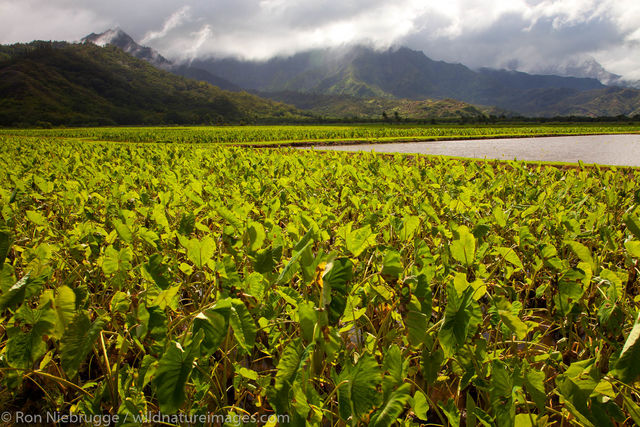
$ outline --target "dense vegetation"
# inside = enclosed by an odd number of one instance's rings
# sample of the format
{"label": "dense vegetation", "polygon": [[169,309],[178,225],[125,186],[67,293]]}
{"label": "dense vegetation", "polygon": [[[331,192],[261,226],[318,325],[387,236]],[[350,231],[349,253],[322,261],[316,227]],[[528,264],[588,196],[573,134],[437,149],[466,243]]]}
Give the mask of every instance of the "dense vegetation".
{"label": "dense vegetation", "polygon": [[319,142],[328,143],[344,141],[379,141],[419,139],[423,140],[434,139],[483,138],[515,136],[525,137],[551,135],[608,134],[640,132],[640,126],[636,124],[610,124],[597,123],[593,124],[570,125],[566,124],[537,126],[522,125],[460,126],[455,125],[433,126],[400,125],[388,126],[381,125],[301,126],[235,126],[213,127],[119,127],[56,129],[12,129],[0,130],[0,135],[4,135],[75,138],[103,141],[142,142],[183,143],[197,144],[201,143],[252,144],[272,143]]}
{"label": "dense vegetation", "polygon": [[[461,162],[436,158],[262,150],[203,145],[94,142],[72,138],[90,136],[93,130],[68,130],[64,139],[41,136],[0,136],[0,406],[8,410],[73,412],[130,416],[155,411],[195,414],[289,414],[294,425],[337,423],[388,425],[396,420],[407,425],[550,425],[560,423],[593,426],[640,423],[638,260],[640,256],[640,194],[636,169],[558,168],[512,163]],[[180,140],[171,130],[126,129],[122,133],[142,140]],[[107,129],[103,135],[115,139],[117,131]],[[184,135],[216,135],[211,131]]]}
{"label": "dense vegetation", "polygon": [[488,107],[480,107],[451,99],[437,100],[433,99],[416,101],[416,100],[384,98],[360,98],[348,95],[328,95],[287,91],[288,92],[259,93],[260,96],[282,102],[310,112],[319,117],[328,118],[385,119],[390,122],[396,122],[408,119],[418,120],[431,119],[445,119],[460,118],[481,120],[492,116],[497,117],[509,114],[508,112]]}
{"label": "dense vegetation", "polygon": [[156,68],[144,61],[135,58],[112,46],[101,48],[92,44],[78,44],[35,42],[25,45],[0,46],[0,126],[55,125],[173,124],[206,124],[251,122],[269,119],[293,119],[306,116],[295,108],[248,94],[224,91],[207,83],[186,79]]}

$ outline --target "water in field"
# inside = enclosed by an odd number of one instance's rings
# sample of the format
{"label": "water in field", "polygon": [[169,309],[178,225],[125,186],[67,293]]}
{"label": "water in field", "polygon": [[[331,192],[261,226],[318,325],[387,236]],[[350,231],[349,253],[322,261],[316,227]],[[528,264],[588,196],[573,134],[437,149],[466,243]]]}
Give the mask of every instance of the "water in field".
{"label": "water in field", "polygon": [[363,151],[373,151],[387,153],[408,153],[451,156],[469,158],[480,158],[504,160],[515,160],[561,162],[593,164],[625,166],[640,166],[640,135],[595,135],[591,136],[571,136],[470,140],[407,142],[313,147],[320,150]]}

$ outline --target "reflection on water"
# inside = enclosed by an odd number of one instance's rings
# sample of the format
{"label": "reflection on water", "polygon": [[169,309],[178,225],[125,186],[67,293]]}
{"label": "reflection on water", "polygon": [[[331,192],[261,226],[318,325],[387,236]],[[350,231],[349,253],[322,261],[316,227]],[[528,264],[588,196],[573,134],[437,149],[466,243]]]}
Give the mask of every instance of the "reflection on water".
{"label": "reflection on water", "polygon": [[372,151],[388,153],[410,153],[505,160],[521,160],[577,163],[581,161],[586,164],[593,164],[627,166],[640,166],[640,135],[595,135],[591,136],[574,136],[469,140],[447,141],[434,141],[399,143],[351,145],[313,147],[318,150],[365,151]]}

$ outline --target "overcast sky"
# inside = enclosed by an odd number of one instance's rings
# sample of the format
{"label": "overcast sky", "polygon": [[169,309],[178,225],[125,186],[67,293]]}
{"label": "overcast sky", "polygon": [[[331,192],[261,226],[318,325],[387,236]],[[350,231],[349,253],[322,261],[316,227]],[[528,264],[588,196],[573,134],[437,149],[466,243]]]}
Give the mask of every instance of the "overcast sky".
{"label": "overcast sky", "polygon": [[186,59],[194,57],[231,55],[257,59],[289,54],[305,49],[363,42],[382,48],[401,45],[424,51],[431,58],[478,67],[514,68],[526,71],[533,71],[574,59],[592,56],[608,70],[630,79],[640,79],[640,0],[481,0],[394,0],[185,0],[0,0],[0,43],[22,42],[37,39],[75,41],[92,32],[100,32],[118,26],[137,40],[156,49],[170,59]]}

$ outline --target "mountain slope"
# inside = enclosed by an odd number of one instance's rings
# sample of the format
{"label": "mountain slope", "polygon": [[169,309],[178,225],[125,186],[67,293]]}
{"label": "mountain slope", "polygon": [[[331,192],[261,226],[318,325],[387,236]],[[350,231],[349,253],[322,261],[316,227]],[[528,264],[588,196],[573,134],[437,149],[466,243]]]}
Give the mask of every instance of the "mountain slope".
{"label": "mountain slope", "polygon": [[112,45],[137,58],[144,60],[157,67],[185,77],[207,82],[224,90],[237,91],[243,90],[238,86],[205,70],[194,67],[188,64],[175,64],[165,58],[157,51],[149,47],[142,46],[138,43],[120,28],[111,29],[99,34],[93,33],[80,40],[85,43],[92,43],[102,47]]}
{"label": "mountain slope", "polygon": [[588,55],[571,57],[560,63],[538,67],[534,72],[541,74],[551,74],[561,76],[587,77],[596,79],[608,86],[616,86],[640,89],[640,81],[627,80],[621,76],[608,71],[592,57]]}
{"label": "mountain slope", "polygon": [[332,95],[303,93],[291,91],[275,92],[258,93],[260,96],[289,104],[325,118],[350,118],[355,117],[367,119],[381,119],[386,115],[390,121],[398,118],[425,119],[459,119],[466,118],[483,119],[490,115],[498,116],[511,114],[491,107],[482,107],[451,99],[433,100],[419,100],[380,98],[363,98],[347,95]]}
{"label": "mountain slope", "polygon": [[206,82],[227,91],[239,92],[243,90],[237,85],[232,83],[225,79],[214,75],[208,71],[187,65],[174,65],[172,64],[168,71],[183,77]]}
{"label": "mountain slope", "polygon": [[172,63],[157,52],[151,48],[139,45],[136,41],[119,28],[111,29],[99,34],[93,33],[83,38],[81,42],[85,43],[89,42],[101,47],[104,47],[110,44],[115,46],[135,57],[146,61],[159,68],[168,69],[172,66]]}
{"label": "mountain slope", "polygon": [[640,91],[636,89],[616,87],[602,89],[577,93],[546,107],[555,115],[560,116],[601,116],[616,117],[614,116],[640,117]]}
{"label": "mountain slope", "polygon": [[[501,109],[533,116],[553,116],[559,111],[569,114],[607,115],[612,111],[619,111],[621,102],[596,79],[545,75],[534,75],[520,72],[488,69],[472,70],[463,65],[431,60],[421,52],[406,48],[392,49],[381,52],[362,46],[332,49],[322,49],[304,52],[285,58],[274,58],[268,61],[244,61],[232,58],[200,60],[193,61],[193,66],[204,69],[244,88],[261,92],[274,92],[291,91],[316,94],[335,95],[347,95],[364,98],[377,98],[422,100],[430,98],[441,99],[451,98],[478,105],[493,105]],[[571,102],[579,99],[590,104],[588,109],[579,105],[571,106]],[[622,109],[626,111],[634,111],[638,108],[629,100]]]}
{"label": "mountain slope", "polygon": [[55,124],[103,124],[218,123],[250,121],[274,118],[300,118],[303,114],[292,107],[245,93],[234,93],[225,91],[206,83],[183,78],[154,67],[148,63],[133,57],[113,46],[101,47],[91,44],[76,44],[41,42],[34,42],[26,45],[0,46],[0,54],[4,59],[0,61],[0,125],[33,124],[39,121]]}

